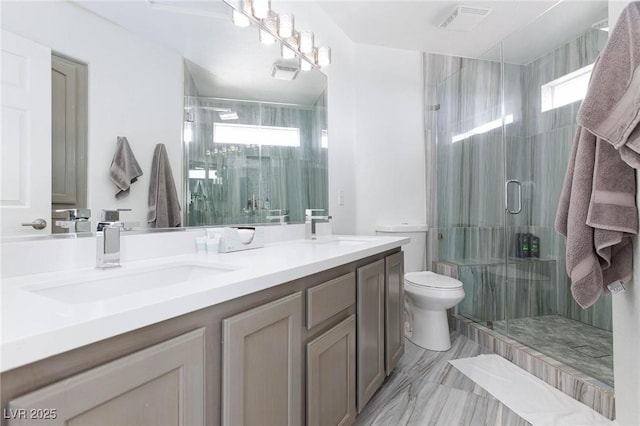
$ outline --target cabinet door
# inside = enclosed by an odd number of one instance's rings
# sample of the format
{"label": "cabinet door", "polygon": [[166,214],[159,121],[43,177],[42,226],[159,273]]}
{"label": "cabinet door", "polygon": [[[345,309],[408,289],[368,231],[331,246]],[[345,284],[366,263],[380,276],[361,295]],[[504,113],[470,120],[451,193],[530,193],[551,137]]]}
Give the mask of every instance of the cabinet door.
{"label": "cabinet door", "polygon": [[301,377],[303,373],[301,336],[302,328],[302,293],[298,292],[292,295],[223,320],[223,376],[222,399],[222,424],[227,425],[292,425],[301,423]]}
{"label": "cabinet door", "polygon": [[404,353],[404,293],[403,278],[404,274],[403,261],[403,252],[385,257],[385,363],[386,374],[388,376]]}
{"label": "cabinet door", "polygon": [[307,426],[315,426],[350,425],[355,421],[356,413],[356,403],[355,399],[356,391],[356,324],[355,315],[353,315],[311,342],[307,344]]}
{"label": "cabinet door", "polygon": [[202,425],[205,420],[204,360],[205,346],[204,327],[54,384],[11,401],[4,413],[10,426],[25,425],[117,425],[121,426]]}
{"label": "cabinet door", "polygon": [[360,412],[382,383],[385,377],[384,352],[384,292],[385,264],[383,259],[357,269],[357,325],[358,333],[357,340],[358,376],[357,381],[358,397],[358,412]]}

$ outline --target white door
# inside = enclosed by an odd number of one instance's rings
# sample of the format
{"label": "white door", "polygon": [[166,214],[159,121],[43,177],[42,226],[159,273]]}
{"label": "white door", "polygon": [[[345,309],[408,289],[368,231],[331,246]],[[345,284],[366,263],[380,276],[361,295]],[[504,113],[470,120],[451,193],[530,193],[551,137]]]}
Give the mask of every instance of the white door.
{"label": "white door", "polygon": [[[0,231],[2,236],[41,235],[50,233],[51,201],[51,50],[46,47],[3,30],[1,42],[1,61],[2,67],[1,108],[2,106],[0,153]],[[22,226],[23,223],[30,223],[42,218],[47,222],[46,228],[38,230],[31,226]]]}

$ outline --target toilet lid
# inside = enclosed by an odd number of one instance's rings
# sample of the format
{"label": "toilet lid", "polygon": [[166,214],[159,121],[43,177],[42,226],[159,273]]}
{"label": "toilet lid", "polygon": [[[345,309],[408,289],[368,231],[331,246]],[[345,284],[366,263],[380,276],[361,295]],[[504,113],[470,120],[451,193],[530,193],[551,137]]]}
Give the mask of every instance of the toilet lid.
{"label": "toilet lid", "polygon": [[422,272],[413,272],[405,274],[405,280],[409,283],[417,286],[452,289],[462,287],[462,282],[456,279],[446,276],[434,273],[430,271],[424,271]]}

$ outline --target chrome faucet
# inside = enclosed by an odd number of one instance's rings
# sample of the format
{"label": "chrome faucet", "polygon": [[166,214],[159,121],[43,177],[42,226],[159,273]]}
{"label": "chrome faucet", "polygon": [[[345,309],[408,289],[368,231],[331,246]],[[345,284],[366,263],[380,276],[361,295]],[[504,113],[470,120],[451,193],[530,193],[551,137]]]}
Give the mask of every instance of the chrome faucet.
{"label": "chrome faucet", "polygon": [[121,224],[117,223],[108,224],[102,227],[102,230],[97,232],[96,239],[97,243],[96,254],[96,268],[103,268],[120,267],[120,236]]}
{"label": "chrome faucet", "polygon": [[274,210],[268,210],[268,215],[266,216],[266,220],[272,221],[274,220],[278,220],[281,225],[285,225],[286,223],[286,219],[288,215],[288,210],[278,209]]}
{"label": "chrome faucet", "polygon": [[324,209],[305,209],[305,239],[316,239],[316,224],[320,222],[329,222],[332,216],[317,216],[312,213],[315,212],[324,212]]}

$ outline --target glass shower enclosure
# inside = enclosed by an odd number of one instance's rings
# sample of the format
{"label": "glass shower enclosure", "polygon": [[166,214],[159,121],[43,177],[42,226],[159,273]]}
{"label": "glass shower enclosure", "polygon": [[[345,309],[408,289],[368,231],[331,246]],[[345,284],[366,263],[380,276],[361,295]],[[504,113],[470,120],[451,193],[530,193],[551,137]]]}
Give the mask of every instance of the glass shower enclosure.
{"label": "glass shower enclosure", "polygon": [[[428,114],[428,128],[436,129],[436,159],[438,243],[434,271],[455,274],[463,283],[466,296],[458,307],[458,313],[561,361],[609,385],[613,386],[611,320],[611,298],[603,297],[591,308],[584,310],[573,301],[565,268],[565,239],[554,231],[555,215],[576,128],[576,116],[586,89],[592,65],[607,39],[607,32],[589,26],[546,36],[546,42],[532,43],[531,39],[541,34],[539,27],[553,17],[543,16],[527,28],[509,37],[478,59],[459,58],[425,55],[425,72],[434,112]],[[606,7],[593,7],[584,21],[597,22],[606,16]]]}

